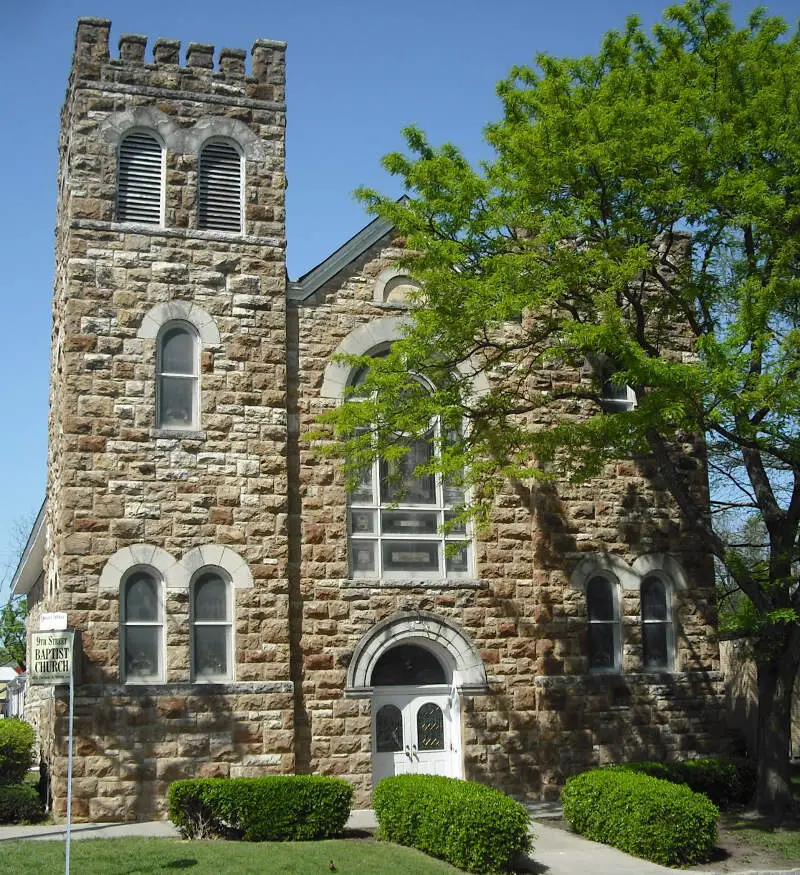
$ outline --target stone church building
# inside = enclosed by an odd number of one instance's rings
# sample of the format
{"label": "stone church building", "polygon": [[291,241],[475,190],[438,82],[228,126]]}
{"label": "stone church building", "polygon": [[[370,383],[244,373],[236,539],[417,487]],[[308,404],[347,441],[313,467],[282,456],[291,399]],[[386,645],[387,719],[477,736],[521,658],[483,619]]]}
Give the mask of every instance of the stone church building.
{"label": "stone church building", "polygon": [[[340,403],[353,376],[334,354],[382,352],[399,335],[411,280],[395,267],[401,242],[386,223],[376,219],[296,282],[288,281],[285,260],[285,43],[258,39],[250,52],[190,43],[181,64],[179,42],[125,34],[111,56],[108,20],[80,19],[61,124],[52,349],[47,499],[15,579],[16,592],[27,593],[32,629],[42,611],[64,611],[82,641],[76,694],[72,816],[78,820],[133,820],[164,816],[169,782],[192,776],[246,776],[314,772],[342,776],[356,787],[356,805],[366,806],[375,780],[397,772],[433,772],[487,783],[520,797],[554,798],[567,775],[600,763],[641,758],[677,758],[718,751],[722,744],[722,689],[713,624],[713,569],[646,461],[619,461],[590,483],[515,491],[499,496],[487,531],[442,534],[441,523],[463,496],[433,477],[416,477],[410,464],[399,501],[379,464],[349,496],[338,463],[319,454],[306,437],[320,413]],[[57,817],[66,810],[68,688],[31,687],[25,713],[37,726]],[[684,446],[683,470],[702,494],[707,488],[702,445]],[[636,403],[623,392],[609,406]]]}

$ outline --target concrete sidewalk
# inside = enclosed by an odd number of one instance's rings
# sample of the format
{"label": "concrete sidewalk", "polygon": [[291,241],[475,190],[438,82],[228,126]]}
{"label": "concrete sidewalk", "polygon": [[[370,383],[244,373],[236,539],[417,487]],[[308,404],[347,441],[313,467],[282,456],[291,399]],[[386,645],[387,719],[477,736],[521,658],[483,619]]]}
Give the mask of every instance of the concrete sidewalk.
{"label": "concrete sidewalk", "polygon": [[[568,831],[547,825],[547,820],[560,816],[560,806],[542,803],[530,805],[536,837],[530,872],[540,875],[638,875],[650,875],[656,873],[673,873],[677,871],[630,856],[617,850],[585,839]],[[76,824],[72,826],[71,835],[73,839],[130,837],[177,838],[179,833],[169,821],[158,822],[99,824]],[[13,839],[64,840],[66,829],[63,824],[38,826],[0,826],[0,842]],[[346,826],[352,830],[374,830],[377,824],[373,810],[353,810]],[[800,868],[786,870],[751,870],[736,875],[800,875]],[[692,875],[718,875],[712,869]]]}

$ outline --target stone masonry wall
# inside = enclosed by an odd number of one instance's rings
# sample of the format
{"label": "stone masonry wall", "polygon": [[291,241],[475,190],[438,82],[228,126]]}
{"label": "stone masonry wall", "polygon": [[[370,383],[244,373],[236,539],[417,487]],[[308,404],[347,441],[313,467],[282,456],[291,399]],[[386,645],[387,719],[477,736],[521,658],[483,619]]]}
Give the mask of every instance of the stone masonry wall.
{"label": "stone masonry wall", "polygon": [[[78,818],[97,817],[100,794],[103,819],[122,819],[145,813],[131,792],[131,761],[141,757],[139,797],[161,812],[166,778],[228,769],[243,753],[261,757],[265,771],[286,772],[293,768],[289,671],[286,504],[286,436],[284,144],[284,44],[259,40],[253,47],[252,75],[245,75],[245,52],[222,49],[219,70],[213,69],[213,47],[189,45],[186,67],[180,67],[177,41],[157,40],[154,63],[144,62],[145,38],[121,37],[119,58],[109,57],[107,20],[82,19],[78,26],[73,67],[62,114],[54,318],[48,490],[48,546],[44,607],[67,611],[70,625],[83,631],[83,683],[76,700],[76,768],[85,780],[76,788],[73,814]],[[254,586],[234,589],[234,683],[218,690],[143,693],[120,685],[119,590],[100,587],[99,578],[111,555],[135,543],[166,549],[176,560],[202,544],[229,547],[247,562]],[[117,147],[107,132],[124,126],[135,108],[158,109],[190,143],[198,141],[205,124],[247,133],[257,145],[246,157],[244,234],[196,229],[197,150],[167,148],[164,228],[115,222]],[[169,302],[187,302],[211,315],[219,331],[220,343],[202,344],[199,431],[184,434],[155,429],[155,341],[138,335],[147,312]],[[190,684],[188,590],[168,590],[166,598],[166,684]],[[55,811],[64,812],[64,742],[51,763]],[[210,749],[205,729],[222,720],[220,752]]]}
{"label": "stone masonry wall", "polygon": [[[367,804],[371,787],[370,700],[344,697],[347,667],[359,640],[378,622],[401,612],[429,611],[457,625],[478,648],[489,676],[489,693],[463,697],[462,742],[466,777],[491,783],[519,795],[555,797],[566,776],[597,763],[652,756],[667,759],[713,751],[725,746],[719,730],[721,691],[717,651],[708,634],[713,617],[713,578],[708,559],[698,551],[677,510],[646,460],[610,464],[602,476],[580,486],[528,487],[498,496],[489,530],[475,540],[476,580],[430,584],[348,580],[345,482],[335,460],[324,458],[304,437],[332,402],[319,396],[325,367],[336,348],[357,325],[400,312],[397,305],[373,301],[374,280],[399,256],[398,244],[386,236],[364,256],[329,282],[297,312],[299,471],[298,512],[302,671],[302,718],[308,722],[306,755],[311,769],[339,774],[356,784],[358,804]],[[593,553],[609,553],[629,563],[648,553],[671,553],[684,567],[691,578],[691,590],[675,594],[676,670],[673,674],[642,674],[639,592],[623,592],[623,674],[601,675],[587,673],[585,594],[570,587],[570,574],[582,558]],[[703,493],[705,472],[702,444],[683,446],[685,473]],[[587,378],[571,371],[543,376],[554,381]],[[564,415],[584,415],[577,408]]]}

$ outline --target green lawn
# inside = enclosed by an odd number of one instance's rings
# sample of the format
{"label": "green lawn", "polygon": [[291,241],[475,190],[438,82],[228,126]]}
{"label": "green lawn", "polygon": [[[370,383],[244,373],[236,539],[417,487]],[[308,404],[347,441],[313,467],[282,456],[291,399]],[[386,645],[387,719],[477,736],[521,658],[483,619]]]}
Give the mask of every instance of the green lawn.
{"label": "green lawn", "polygon": [[[288,873],[311,873],[321,875],[328,873],[331,859],[341,875],[385,873],[403,873],[407,875],[444,875],[461,871],[409,848],[366,840],[340,840],[288,843],[258,843],[164,839],[127,838],[123,839],[75,839],[71,845],[71,871],[80,875],[140,875],[182,870],[199,873],[221,873],[234,872],[238,875]],[[65,844],[61,841],[0,841],[0,873],[55,875],[64,871]]]}

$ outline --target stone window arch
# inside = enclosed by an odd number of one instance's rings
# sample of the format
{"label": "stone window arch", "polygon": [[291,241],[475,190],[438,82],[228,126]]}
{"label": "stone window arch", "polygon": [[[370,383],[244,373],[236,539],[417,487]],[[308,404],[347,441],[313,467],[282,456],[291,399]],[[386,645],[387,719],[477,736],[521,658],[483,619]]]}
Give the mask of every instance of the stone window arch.
{"label": "stone window arch", "polygon": [[419,283],[408,274],[405,270],[397,268],[387,268],[380,272],[373,289],[373,298],[375,302],[392,304],[403,306],[407,305],[411,294],[420,288]]}
{"label": "stone window arch", "polygon": [[353,697],[371,695],[373,673],[381,658],[389,651],[400,646],[411,645],[429,650],[443,668],[446,682],[468,693],[481,693],[489,690],[484,665],[476,648],[461,629],[449,621],[429,612],[421,612],[402,613],[376,624],[358,643],[348,668],[346,694]]}
{"label": "stone window arch", "polygon": [[[220,345],[220,334],[214,318],[206,311],[192,302],[183,300],[174,300],[153,306],[145,315],[137,333],[137,337],[155,342],[155,421],[157,430],[198,433],[201,437],[200,408],[201,373],[200,364],[202,347]],[[174,363],[166,354],[172,345],[181,354]],[[171,414],[170,399],[181,402],[176,409],[183,412]]]}

